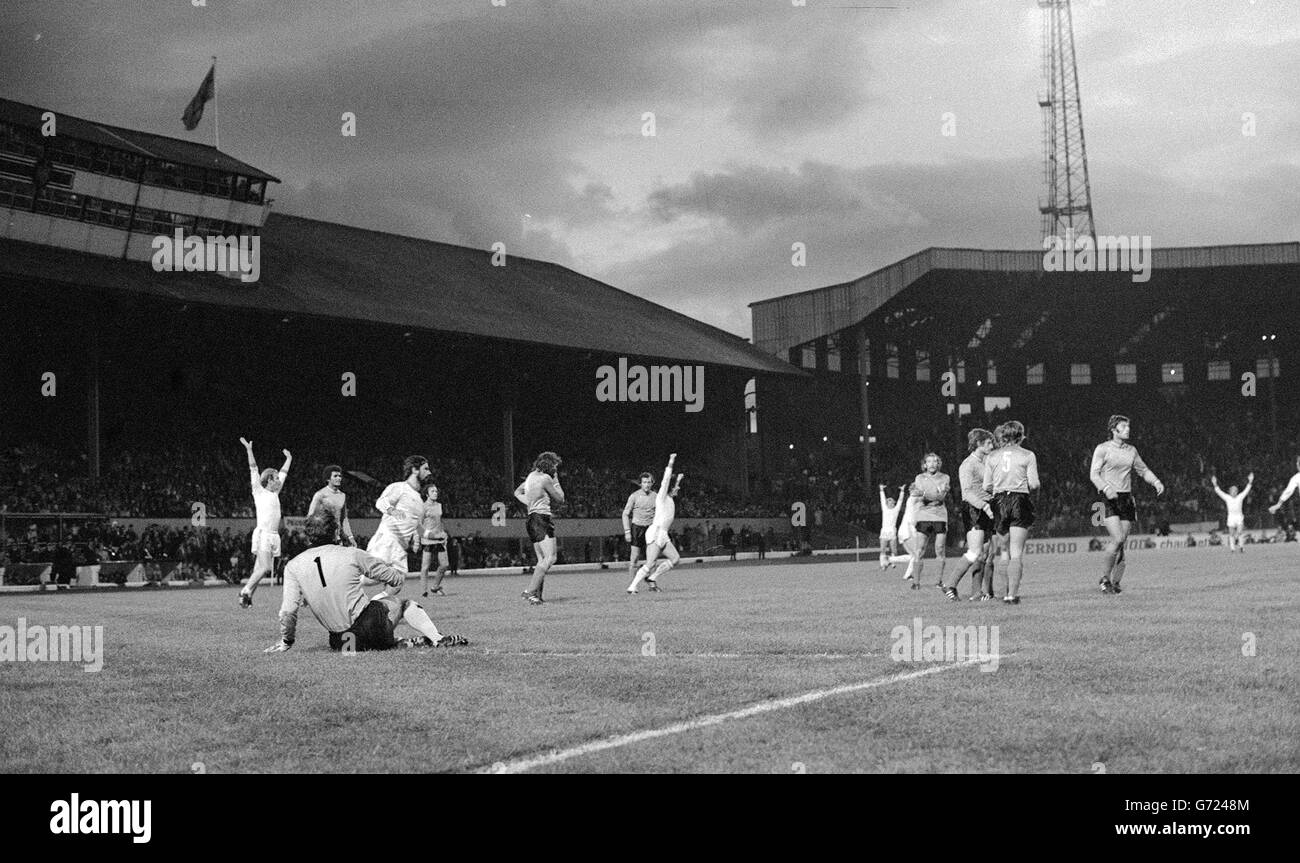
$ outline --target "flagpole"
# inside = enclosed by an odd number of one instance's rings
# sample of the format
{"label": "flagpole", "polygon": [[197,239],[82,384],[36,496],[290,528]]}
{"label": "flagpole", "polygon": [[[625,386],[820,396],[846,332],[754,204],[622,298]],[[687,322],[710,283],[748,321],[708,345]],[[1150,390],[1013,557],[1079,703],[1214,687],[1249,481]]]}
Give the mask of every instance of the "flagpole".
{"label": "flagpole", "polygon": [[217,58],[214,54],[212,57],[213,65],[213,86],[214,120],[215,148],[220,150],[219,126],[219,104],[217,96],[217,83],[215,71],[215,67]]}

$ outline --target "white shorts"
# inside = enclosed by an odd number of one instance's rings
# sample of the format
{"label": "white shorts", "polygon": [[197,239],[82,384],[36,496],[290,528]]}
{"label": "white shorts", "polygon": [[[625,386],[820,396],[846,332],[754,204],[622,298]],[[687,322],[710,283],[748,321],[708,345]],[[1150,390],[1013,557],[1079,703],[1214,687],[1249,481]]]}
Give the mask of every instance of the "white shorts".
{"label": "white shorts", "polygon": [[897,539],[897,535],[895,531],[891,531],[887,532],[882,532],[880,535],[880,540],[882,543]]}
{"label": "white shorts", "polygon": [[1231,517],[1227,519],[1227,528],[1230,530],[1234,528],[1240,529],[1244,529],[1244,516],[1240,518],[1235,518]]}
{"label": "white shorts", "polygon": [[651,545],[664,545],[669,541],[669,537],[666,531],[657,525],[653,524],[646,529],[645,540],[647,548]]}
{"label": "white shorts", "polygon": [[376,531],[369,541],[366,548],[366,552],[403,572],[407,572],[407,548],[397,536],[386,530]]}
{"label": "white shorts", "polygon": [[280,534],[276,531],[263,530],[262,528],[255,528],[252,538],[251,545],[252,554],[256,557],[265,552],[272,557],[278,557],[281,553],[281,545]]}

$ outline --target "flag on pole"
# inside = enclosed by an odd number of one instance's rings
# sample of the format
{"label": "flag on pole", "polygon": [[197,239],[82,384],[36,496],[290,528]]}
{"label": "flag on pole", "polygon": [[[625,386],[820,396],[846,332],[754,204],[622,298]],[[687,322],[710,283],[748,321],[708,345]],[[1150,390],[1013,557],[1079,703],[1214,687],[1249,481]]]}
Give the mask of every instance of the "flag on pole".
{"label": "flag on pole", "polygon": [[195,129],[202,118],[205,103],[214,98],[215,85],[214,81],[215,63],[214,63],[205,77],[198,91],[189,103],[183,115],[183,122],[186,129],[191,130]]}

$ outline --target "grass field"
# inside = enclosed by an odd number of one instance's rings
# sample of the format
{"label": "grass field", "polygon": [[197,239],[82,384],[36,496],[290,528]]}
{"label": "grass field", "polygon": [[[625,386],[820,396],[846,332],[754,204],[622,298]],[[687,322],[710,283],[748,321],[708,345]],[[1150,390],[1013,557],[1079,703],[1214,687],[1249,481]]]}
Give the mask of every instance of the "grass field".
{"label": "grass field", "polygon": [[[1096,590],[1098,556],[1028,558],[1023,604],[948,602],[933,588],[909,592],[895,570],[883,575],[873,561],[684,566],[664,576],[665,591],[626,596],[626,569],[550,576],[547,605],[532,608],[519,598],[525,577],[461,577],[446,581],[448,596],[424,602],[443,631],[468,635],[469,648],[343,655],[328,651],[320,625],[304,613],[296,648],[278,656],[260,653],[277,638],[278,587],[263,586],[251,611],[239,612],[233,588],[0,595],[0,624],[103,625],[106,645],[102,672],[88,673],[72,663],[0,663],[0,770],[7,772],[473,771],[508,768],[553,771],[934,772],[938,771],[1165,772],[1300,771],[1300,598],[1300,547],[1253,547],[1244,555],[1202,550],[1132,553],[1122,597]],[[895,662],[893,630],[918,618],[927,625],[998,626],[998,661],[991,673],[968,661]],[[811,693],[801,704],[781,700]]]}

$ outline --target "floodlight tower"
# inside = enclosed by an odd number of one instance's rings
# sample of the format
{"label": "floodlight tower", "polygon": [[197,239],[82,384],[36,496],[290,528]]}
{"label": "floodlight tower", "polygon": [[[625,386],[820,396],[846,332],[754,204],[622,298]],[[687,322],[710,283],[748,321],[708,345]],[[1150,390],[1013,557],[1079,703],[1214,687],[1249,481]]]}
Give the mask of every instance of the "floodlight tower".
{"label": "floodlight tower", "polygon": [[1054,235],[1064,238],[1068,231],[1076,238],[1087,235],[1096,240],[1089,181],[1073,32],[1070,0],[1037,0],[1043,12],[1043,74],[1048,89],[1039,95],[1039,103],[1043,110],[1044,134],[1044,178],[1047,194],[1046,202],[1040,201],[1043,239]]}

